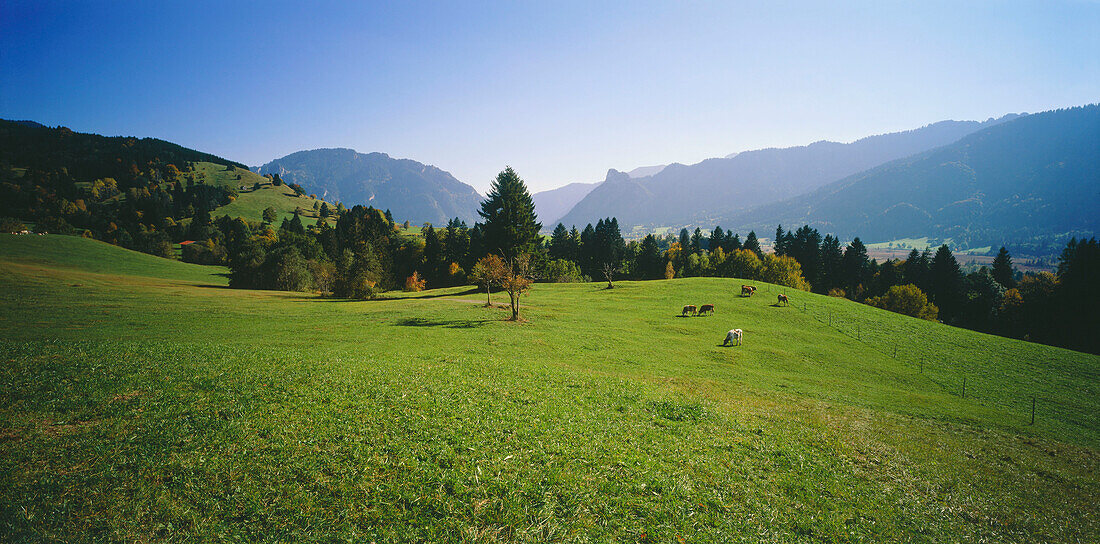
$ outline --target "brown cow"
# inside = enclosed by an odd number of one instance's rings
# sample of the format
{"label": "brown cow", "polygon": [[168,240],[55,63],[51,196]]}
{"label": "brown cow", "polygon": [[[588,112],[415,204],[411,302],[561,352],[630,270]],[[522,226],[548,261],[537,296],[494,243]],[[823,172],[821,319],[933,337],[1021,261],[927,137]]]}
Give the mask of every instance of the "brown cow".
{"label": "brown cow", "polygon": [[783,294],[779,294],[778,297],[777,305],[779,304],[788,305],[789,307],[789,301],[787,295]]}
{"label": "brown cow", "polygon": [[715,308],[713,304],[706,304],[699,307],[698,315],[703,315],[707,313],[714,313]]}
{"label": "brown cow", "polygon": [[683,307],[681,316],[693,315],[697,315],[697,309],[695,305],[688,305]]}
{"label": "brown cow", "polygon": [[741,296],[751,296],[755,292],[756,288],[755,286],[745,285],[741,285]]}

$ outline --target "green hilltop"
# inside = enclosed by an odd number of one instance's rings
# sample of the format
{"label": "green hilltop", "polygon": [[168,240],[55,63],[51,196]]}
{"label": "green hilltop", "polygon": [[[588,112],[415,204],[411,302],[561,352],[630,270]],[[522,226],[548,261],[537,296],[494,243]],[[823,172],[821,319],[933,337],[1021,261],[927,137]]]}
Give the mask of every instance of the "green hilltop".
{"label": "green hilltop", "polygon": [[[0,235],[0,353],[4,394],[0,409],[0,540],[206,540],[799,542],[1096,541],[1100,535],[1095,499],[1100,493],[1099,357],[917,320],[848,301],[763,284],[754,297],[735,297],[742,280],[719,277],[620,283],[611,291],[594,284],[538,284],[524,300],[526,322],[506,322],[507,311],[483,307],[484,293],[466,287],[397,294],[371,301],[324,299],[301,293],[228,289],[223,268],[186,265],[75,237]],[[716,303],[713,317],[679,317],[681,305]],[[726,330],[744,329],[744,346],[721,347]],[[774,305],[780,292],[792,295],[789,308]]]}

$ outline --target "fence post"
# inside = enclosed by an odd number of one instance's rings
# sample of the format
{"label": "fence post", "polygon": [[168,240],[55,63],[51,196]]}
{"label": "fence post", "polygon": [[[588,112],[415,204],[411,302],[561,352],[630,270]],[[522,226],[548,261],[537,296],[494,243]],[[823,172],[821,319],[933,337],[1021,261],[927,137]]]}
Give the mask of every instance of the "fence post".
{"label": "fence post", "polygon": [[924,357],[923,355],[922,355],[920,363],[920,373],[922,373],[923,375]]}
{"label": "fence post", "polygon": [[1034,424],[1035,417],[1035,414],[1036,400],[1034,396],[1032,396],[1031,401],[1031,418],[1029,426]]}
{"label": "fence post", "polygon": [[893,348],[893,353],[892,357],[896,359],[897,345],[896,341]]}
{"label": "fence post", "polygon": [[966,378],[964,375],[962,383],[962,397],[965,398],[966,388]]}

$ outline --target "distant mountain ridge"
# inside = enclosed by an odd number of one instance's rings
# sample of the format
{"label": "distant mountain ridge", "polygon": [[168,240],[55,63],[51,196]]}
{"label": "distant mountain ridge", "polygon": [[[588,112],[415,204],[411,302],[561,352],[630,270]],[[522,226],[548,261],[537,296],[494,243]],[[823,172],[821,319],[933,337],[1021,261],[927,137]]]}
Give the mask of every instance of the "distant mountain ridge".
{"label": "distant mountain ridge", "polygon": [[458,180],[444,170],[409,159],[395,159],[384,153],[362,153],[346,148],[328,148],[295,152],[259,167],[260,174],[279,174],[284,181],[301,185],[308,193],[315,193],[329,201],[341,201],[349,207],[356,204],[369,205],[379,209],[390,209],[396,221],[408,220],[415,224],[427,222],[439,225],[457,217],[471,225],[477,218],[477,210],[483,198],[473,187]]}
{"label": "distant mountain ridge", "polygon": [[543,224],[543,229],[549,231],[557,224],[556,220],[567,212],[597,186],[599,182],[593,183],[571,183],[564,186],[549,190],[537,192],[532,195],[538,217]]}
{"label": "distant mountain ridge", "polygon": [[847,239],[855,235],[870,243],[912,237],[951,238],[966,247],[1003,244],[1064,245],[1059,238],[1100,234],[1100,105],[1091,105],[1029,115],[970,134],[954,143],[852,175],[804,195],[718,218],[722,225],[738,228],[774,228],[777,223],[793,227],[805,224]]}
{"label": "distant mountain ridge", "polygon": [[[538,216],[543,223],[543,230],[548,232],[552,230],[562,216],[570,210],[602,182],[593,182],[591,183],[572,183],[553,189],[538,192],[532,195]],[[655,165],[635,168],[626,173],[629,178],[640,178],[655,175],[668,165]]]}
{"label": "distant mountain ridge", "polygon": [[912,130],[868,137],[846,144],[822,141],[799,147],[763,149],[736,153],[724,158],[708,159],[694,165],[670,164],[651,176],[636,178],[611,169],[604,182],[594,189],[559,221],[567,225],[583,225],[608,216],[616,216],[625,229],[637,225],[650,226],[713,225],[716,219],[763,204],[789,198],[875,166],[948,144],[978,130],[1014,119],[1017,114],[984,121],[943,121]]}

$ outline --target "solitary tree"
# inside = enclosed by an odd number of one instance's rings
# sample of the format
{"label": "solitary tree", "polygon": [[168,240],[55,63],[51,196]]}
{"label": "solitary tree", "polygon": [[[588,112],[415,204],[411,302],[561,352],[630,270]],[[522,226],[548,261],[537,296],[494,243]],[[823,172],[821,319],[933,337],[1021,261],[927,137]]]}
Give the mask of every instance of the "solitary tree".
{"label": "solitary tree", "polygon": [[500,254],[509,262],[515,260],[521,255],[528,254],[536,248],[541,240],[539,232],[543,226],[538,222],[533,202],[524,182],[511,167],[506,167],[493,182],[486,200],[482,204],[479,214],[484,220],[483,231],[485,247],[488,253]]}
{"label": "solitary tree", "polygon": [[278,211],[273,207],[269,207],[264,209],[262,213],[262,218],[265,223],[272,223],[277,219],[278,215]]}
{"label": "solitary tree", "polygon": [[504,279],[501,284],[504,290],[509,294],[512,313],[511,320],[519,321],[520,297],[528,291],[533,281],[530,265],[531,263],[530,256],[526,254],[521,254],[509,259]]}
{"label": "solitary tree", "polygon": [[502,283],[506,275],[506,266],[503,260],[497,255],[491,254],[482,258],[473,266],[470,276],[477,284],[485,286],[487,297],[486,307],[491,305],[491,285]]}

